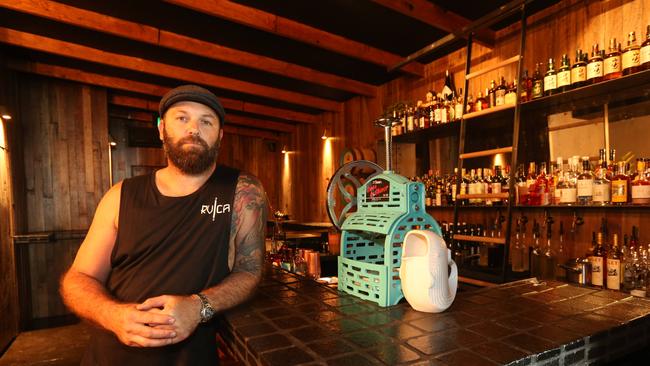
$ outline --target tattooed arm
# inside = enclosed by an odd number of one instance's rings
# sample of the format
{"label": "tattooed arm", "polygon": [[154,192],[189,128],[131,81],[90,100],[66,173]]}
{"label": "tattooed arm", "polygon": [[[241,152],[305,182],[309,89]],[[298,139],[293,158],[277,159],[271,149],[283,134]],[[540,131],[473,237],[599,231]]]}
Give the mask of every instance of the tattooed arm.
{"label": "tattooed arm", "polygon": [[264,236],[267,217],[267,205],[266,195],[262,186],[258,179],[252,175],[242,172],[239,177],[235,193],[230,235],[230,248],[228,262],[232,270],[231,274],[218,285],[204,291],[215,310],[220,311],[230,308],[246,300],[252,293],[261,278],[261,273],[264,251]]}
{"label": "tattooed arm", "polygon": [[[240,173],[235,192],[230,233],[230,253],[228,261],[232,271],[222,282],[215,286],[202,291],[207,297],[212,307],[219,312],[235,306],[246,300],[253,292],[260,279],[264,248],[264,234],[267,216],[266,196],[262,186],[255,176],[245,173]],[[160,313],[174,317],[175,321],[174,325],[166,328],[174,330],[177,335],[173,340],[174,344],[188,337],[194,331],[200,320],[199,312],[200,306],[200,301],[196,295],[186,296],[164,295],[148,299],[137,307],[140,310],[163,309]]]}

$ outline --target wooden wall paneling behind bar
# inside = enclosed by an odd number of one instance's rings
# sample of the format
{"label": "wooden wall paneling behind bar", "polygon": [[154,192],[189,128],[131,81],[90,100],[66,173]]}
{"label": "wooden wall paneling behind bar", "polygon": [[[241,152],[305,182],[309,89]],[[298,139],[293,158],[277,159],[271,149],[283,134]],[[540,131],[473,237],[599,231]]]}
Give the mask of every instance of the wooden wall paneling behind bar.
{"label": "wooden wall paneling behind bar", "polygon": [[12,120],[0,121],[0,275],[0,319],[0,350],[5,349],[18,333],[19,329],[19,311],[15,253],[12,237],[15,231],[16,219],[15,210],[15,187],[12,181],[15,155],[20,149],[15,139],[20,121],[19,116],[16,112],[16,85],[15,74],[11,73],[4,69],[0,68],[0,105],[6,106],[12,114]]}
{"label": "wooden wall paneling behind bar", "polygon": [[22,78],[20,86],[20,113],[23,117],[24,129],[24,158],[27,202],[26,209],[28,221],[25,229],[27,232],[69,230],[82,230],[88,228],[98,202],[109,187],[108,176],[108,135],[105,90],[73,83],[29,76]]}

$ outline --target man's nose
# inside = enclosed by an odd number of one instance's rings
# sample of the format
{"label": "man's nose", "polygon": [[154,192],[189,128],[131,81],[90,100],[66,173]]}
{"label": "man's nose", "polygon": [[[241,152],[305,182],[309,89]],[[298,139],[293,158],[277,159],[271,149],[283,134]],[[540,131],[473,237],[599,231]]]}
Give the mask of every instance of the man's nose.
{"label": "man's nose", "polygon": [[191,135],[197,135],[199,134],[198,121],[194,119],[190,119],[190,120],[186,125],[186,129],[188,134]]}

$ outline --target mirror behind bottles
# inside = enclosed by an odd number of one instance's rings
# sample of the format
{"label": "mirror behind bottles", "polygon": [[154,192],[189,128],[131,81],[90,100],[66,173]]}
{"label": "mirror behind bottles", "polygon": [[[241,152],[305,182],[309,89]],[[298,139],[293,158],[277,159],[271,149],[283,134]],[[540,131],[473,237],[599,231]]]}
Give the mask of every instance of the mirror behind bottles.
{"label": "mirror behind bottles", "polygon": [[645,100],[628,101],[624,104],[600,106],[570,111],[549,115],[547,119],[549,144],[549,160],[554,161],[558,157],[566,158],[572,156],[589,156],[593,162],[599,158],[599,149],[603,148],[616,151],[615,161],[623,160],[630,162],[637,158],[650,158],[650,128],[650,98],[644,98]]}

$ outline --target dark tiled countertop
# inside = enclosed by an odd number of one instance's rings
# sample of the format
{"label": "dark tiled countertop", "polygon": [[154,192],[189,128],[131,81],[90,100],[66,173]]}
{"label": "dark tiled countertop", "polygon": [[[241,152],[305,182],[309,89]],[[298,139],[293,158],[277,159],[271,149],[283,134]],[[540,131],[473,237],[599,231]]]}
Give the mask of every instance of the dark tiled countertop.
{"label": "dark tiled countertop", "polygon": [[459,292],[452,306],[444,313],[432,314],[414,311],[406,301],[395,306],[384,308],[304,278],[276,269],[267,269],[265,277],[253,299],[226,314],[222,321],[223,338],[242,363],[249,365],[398,365],[564,365],[602,363],[650,345],[650,301],[632,297],[625,293],[573,286],[562,282],[525,280],[489,288]]}

